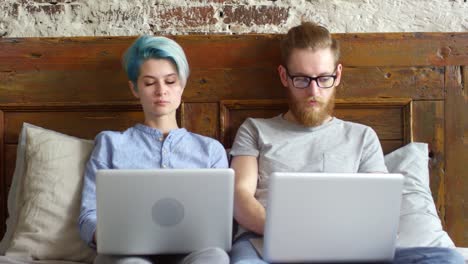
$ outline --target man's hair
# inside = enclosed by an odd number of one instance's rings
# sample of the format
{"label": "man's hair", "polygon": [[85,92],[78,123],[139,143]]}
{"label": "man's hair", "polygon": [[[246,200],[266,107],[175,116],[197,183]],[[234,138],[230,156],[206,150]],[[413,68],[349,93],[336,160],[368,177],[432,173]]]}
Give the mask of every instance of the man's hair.
{"label": "man's hair", "polygon": [[281,49],[282,61],[283,65],[287,65],[290,56],[293,49],[310,49],[313,51],[320,49],[330,48],[334,56],[335,60],[335,65],[338,61],[340,56],[340,52],[339,45],[338,41],[332,37],[329,31],[324,27],[312,22],[303,22],[302,24],[297,26],[290,29],[285,37],[281,42]]}
{"label": "man's hair", "polygon": [[180,45],[173,40],[165,37],[158,37],[143,35],[136,40],[127,50],[124,54],[122,60],[123,67],[127,74],[129,80],[133,82],[134,86],[137,87],[137,80],[140,73],[140,67],[147,59],[165,59],[174,64],[176,68],[183,87],[185,86],[189,75],[189,66],[184,52]]}

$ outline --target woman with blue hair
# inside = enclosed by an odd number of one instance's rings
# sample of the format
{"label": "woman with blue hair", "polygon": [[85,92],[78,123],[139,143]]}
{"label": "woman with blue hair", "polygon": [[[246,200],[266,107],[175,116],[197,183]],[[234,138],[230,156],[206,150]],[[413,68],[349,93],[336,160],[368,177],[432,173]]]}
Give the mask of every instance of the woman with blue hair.
{"label": "woman with blue hair", "polygon": [[[123,132],[105,131],[98,134],[95,140],[95,146],[86,167],[82,193],[82,199],[79,220],[80,234],[83,240],[91,247],[96,247],[96,201],[95,182],[97,169],[139,169],[162,168],[228,168],[228,163],[224,147],[217,140],[189,132],[183,128],[179,128],[176,119],[176,109],[181,105],[181,99],[189,73],[189,68],[183,49],[174,41],[164,37],[141,36],[128,48],[123,57],[123,66],[128,76],[130,90],[135,97],[140,100],[144,114],[144,122],[129,128]],[[95,259],[94,263],[172,263],[229,263],[229,258],[226,252],[218,248],[209,248],[186,255],[156,256],[145,257],[104,255],[100,254]]]}

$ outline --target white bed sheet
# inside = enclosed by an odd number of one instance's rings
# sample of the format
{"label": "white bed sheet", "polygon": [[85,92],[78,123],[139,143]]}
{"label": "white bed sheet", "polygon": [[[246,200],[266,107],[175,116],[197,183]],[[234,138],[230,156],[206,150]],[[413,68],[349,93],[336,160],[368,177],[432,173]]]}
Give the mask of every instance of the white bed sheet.
{"label": "white bed sheet", "polygon": [[459,252],[463,255],[465,260],[465,264],[468,264],[468,248],[456,247],[458,248],[456,248],[458,252]]}

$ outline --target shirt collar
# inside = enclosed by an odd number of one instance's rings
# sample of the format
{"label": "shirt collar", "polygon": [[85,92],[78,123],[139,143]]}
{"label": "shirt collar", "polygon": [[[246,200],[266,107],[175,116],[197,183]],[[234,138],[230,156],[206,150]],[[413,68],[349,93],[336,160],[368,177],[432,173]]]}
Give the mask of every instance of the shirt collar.
{"label": "shirt collar", "polygon": [[[163,135],[162,131],[156,128],[150,127],[140,123],[135,125],[135,128],[144,133],[154,136],[159,137],[163,136]],[[169,131],[169,135],[174,136],[182,135],[183,134],[187,133],[187,130],[184,128],[177,128],[179,129],[174,129]]]}

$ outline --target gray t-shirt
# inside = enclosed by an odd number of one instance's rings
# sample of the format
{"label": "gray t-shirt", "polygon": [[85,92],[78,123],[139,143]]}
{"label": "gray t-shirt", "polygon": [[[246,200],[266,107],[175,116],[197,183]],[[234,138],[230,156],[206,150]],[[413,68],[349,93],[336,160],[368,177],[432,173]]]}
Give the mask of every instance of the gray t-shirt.
{"label": "gray t-shirt", "polygon": [[381,146],[375,131],[367,126],[334,118],[325,124],[315,127],[305,127],[289,122],[280,115],[270,119],[248,118],[239,129],[230,153],[233,156],[245,155],[258,157],[258,184],[255,196],[262,205],[266,207],[268,180],[272,172],[387,172]]}

